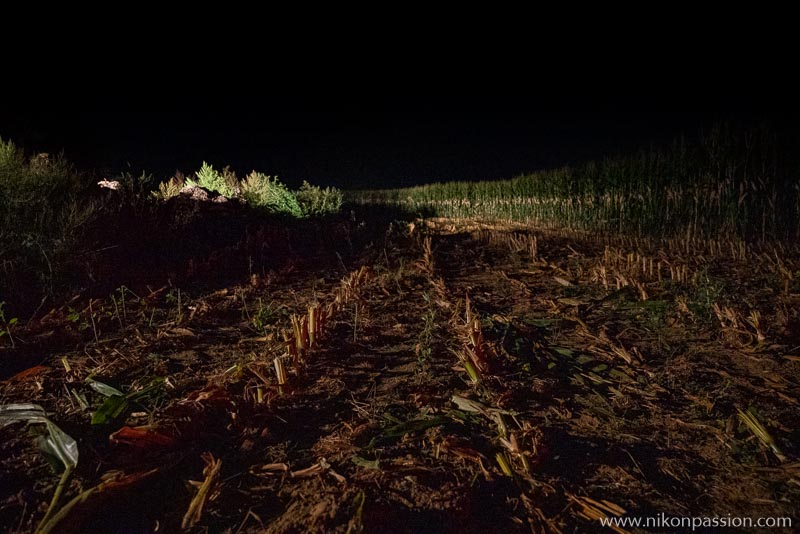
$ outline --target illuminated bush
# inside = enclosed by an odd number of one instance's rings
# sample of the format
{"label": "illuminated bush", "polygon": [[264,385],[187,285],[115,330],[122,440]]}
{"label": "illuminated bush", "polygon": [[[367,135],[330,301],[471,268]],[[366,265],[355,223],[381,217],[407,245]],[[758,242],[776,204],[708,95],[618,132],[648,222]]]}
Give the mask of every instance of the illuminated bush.
{"label": "illuminated bush", "polygon": [[241,184],[242,197],[251,205],[271,213],[301,217],[302,211],[297,199],[291,191],[275,177],[272,177],[253,171],[247,177]]}
{"label": "illuminated bush", "polygon": [[159,200],[166,200],[178,195],[183,187],[184,187],[185,181],[184,177],[179,173],[177,174],[165,182],[160,183],[157,191],[153,191],[152,195]]}
{"label": "illuminated bush", "polygon": [[306,180],[296,195],[298,201],[301,209],[304,216],[320,216],[337,213],[340,211],[342,204],[342,192],[336,188],[330,187],[323,188],[309,184]]}
{"label": "illuminated bush", "polygon": [[234,190],[238,182],[234,174],[227,169],[227,168],[221,173],[205,162],[204,161],[201,168],[196,174],[197,180],[195,181],[190,179],[186,181],[187,185],[198,185],[204,188],[218,193],[226,197],[230,197],[234,196]]}

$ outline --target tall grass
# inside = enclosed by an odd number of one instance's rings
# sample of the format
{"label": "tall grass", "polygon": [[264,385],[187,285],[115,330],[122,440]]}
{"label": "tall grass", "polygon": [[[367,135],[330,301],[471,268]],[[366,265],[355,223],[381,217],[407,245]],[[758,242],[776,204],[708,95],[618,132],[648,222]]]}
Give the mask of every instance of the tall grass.
{"label": "tall grass", "polygon": [[96,208],[96,204],[87,193],[92,184],[61,157],[52,157],[42,154],[28,158],[14,143],[0,139],[0,300],[14,300],[29,290],[29,286],[41,287],[45,294],[52,294],[60,275],[58,267],[68,259],[74,243],[79,239]]}
{"label": "tall grass", "polygon": [[352,199],[358,202],[395,204],[410,210],[451,217],[468,217],[517,221],[545,226],[664,237],[736,237],[750,239],[800,239],[800,182],[796,154],[780,152],[774,137],[766,128],[744,131],[717,125],[695,145],[679,140],[667,149],[646,151],[579,165],[537,172],[501,181],[437,183],[402,189],[357,192]]}

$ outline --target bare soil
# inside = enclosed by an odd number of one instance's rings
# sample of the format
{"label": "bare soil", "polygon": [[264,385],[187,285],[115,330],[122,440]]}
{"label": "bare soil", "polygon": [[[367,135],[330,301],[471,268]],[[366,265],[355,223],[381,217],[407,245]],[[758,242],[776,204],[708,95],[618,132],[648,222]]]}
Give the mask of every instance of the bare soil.
{"label": "bare soil", "polygon": [[[457,221],[431,221],[408,227],[396,224],[345,259],[329,251],[297,258],[276,269],[218,288],[167,287],[115,293],[110,299],[78,299],[33,320],[0,350],[6,369],[0,385],[0,404],[35,402],[79,444],[80,459],[59,506],[114,476],[116,481],[88,494],[64,515],[53,532],[178,532],[198,502],[202,505],[187,532],[583,532],[602,531],[596,515],[800,517],[800,296],[796,279],[785,276],[800,269],[800,253],[782,247],[746,247],[741,255],[734,244],[674,243],[599,238]],[[0,531],[32,533],[45,513],[59,479],[34,444],[35,427],[16,424],[0,428]],[[304,366],[289,365],[287,384],[278,386],[273,359],[287,352],[283,334],[291,328],[290,316],[335,299],[348,275],[364,266],[369,274],[329,320],[321,340],[306,353]],[[87,377],[131,393],[156,385],[104,425],[90,423],[105,397],[89,386]],[[486,365],[472,378],[463,360],[469,350],[482,352]],[[768,434],[766,438],[744,423],[739,410],[755,419]],[[466,314],[476,319],[482,340],[471,339]]]}

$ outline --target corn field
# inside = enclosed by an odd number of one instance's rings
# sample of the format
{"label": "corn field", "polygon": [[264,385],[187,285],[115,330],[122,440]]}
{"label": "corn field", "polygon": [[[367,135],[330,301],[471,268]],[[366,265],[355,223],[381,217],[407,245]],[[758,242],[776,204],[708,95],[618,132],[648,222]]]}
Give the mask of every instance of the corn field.
{"label": "corn field", "polygon": [[776,140],[766,129],[741,132],[718,125],[695,145],[679,139],[669,149],[644,151],[634,155],[615,157],[574,166],[536,172],[501,181],[436,183],[401,189],[362,191],[352,195],[353,202],[365,204],[391,204],[422,215],[522,222],[549,228],[566,228],[595,232],[659,237],[710,238],[738,238],[750,240],[790,240],[800,238],[800,175],[797,164],[790,163],[789,151],[780,151]]}

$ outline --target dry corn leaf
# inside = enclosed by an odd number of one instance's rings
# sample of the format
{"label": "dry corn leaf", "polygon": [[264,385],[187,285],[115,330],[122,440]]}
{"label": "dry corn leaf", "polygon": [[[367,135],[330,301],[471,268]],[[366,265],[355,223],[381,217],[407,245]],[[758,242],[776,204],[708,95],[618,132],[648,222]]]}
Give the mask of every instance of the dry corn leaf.
{"label": "dry corn leaf", "polygon": [[204,478],[203,482],[199,484],[197,493],[190,503],[189,507],[183,518],[181,526],[184,530],[195,526],[201,519],[203,508],[210,496],[212,487],[218,478],[222,463],[221,460],[216,460],[210,452],[206,452],[201,456],[206,465],[203,471]]}

